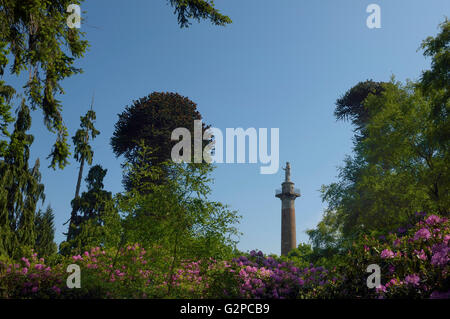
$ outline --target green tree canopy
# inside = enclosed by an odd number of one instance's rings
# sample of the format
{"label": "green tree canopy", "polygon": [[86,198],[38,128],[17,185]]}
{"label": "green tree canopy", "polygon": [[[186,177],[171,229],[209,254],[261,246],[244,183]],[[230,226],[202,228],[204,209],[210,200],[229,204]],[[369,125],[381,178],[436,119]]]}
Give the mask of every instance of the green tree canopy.
{"label": "green tree canopy", "polygon": [[402,84],[393,79],[386,83],[368,81],[359,83],[337,101],[335,114],[338,119],[350,118],[357,129],[353,155],[346,158],[344,165],[339,171],[339,181],[322,187],[322,199],[328,203],[328,208],[317,228],[308,232],[315,248],[321,248],[323,252],[337,246],[343,246],[347,239],[354,238],[362,233],[386,232],[405,225],[413,216],[416,211],[438,212],[443,215],[449,215],[450,200],[449,193],[450,186],[449,159],[448,87],[449,63],[449,23],[447,19],[441,26],[441,32],[435,37],[431,37],[424,41],[422,46],[425,50],[425,55],[432,58],[431,70],[425,71],[420,82]]}
{"label": "green tree canopy", "polygon": [[349,90],[340,98],[336,102],[336,107],[334,113],[335,117],[339,120],[350,120],[357,130],[361,132],[369,120],[369,108],[364,104],[364,100],[368,97],[369,94],[379,95],[383,90],[382,82],[375,82],[371,80],[366,80],[365,82],[360,82]]}

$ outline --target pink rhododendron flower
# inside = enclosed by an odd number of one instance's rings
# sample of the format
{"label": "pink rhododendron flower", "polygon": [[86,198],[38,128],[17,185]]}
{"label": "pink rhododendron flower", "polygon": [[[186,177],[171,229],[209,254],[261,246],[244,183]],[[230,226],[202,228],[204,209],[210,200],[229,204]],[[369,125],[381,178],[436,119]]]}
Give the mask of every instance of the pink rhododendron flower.
{"label": "pink rhododendron flower", "polygon": [[78,255],[76,256],[72,256],[72,257],[74,261],[80,260],[84,259],[80,256],[82,255]]}
{"label": "pink rhododendron flower", "polygon": [[414,250],[414,254],[420,259],[423,260],[427,260],[427,256],[423,249],[420,250],[422,251]]}
{"label": "pink rhododendron flower", "polygon": [[40,270],[42,270],[44,267],[44,265],[40,264],[36,264],[35,267],[35,269]]}
{"label": "pink rhododendron flower", "polygon": [[450,240],[450,234],[448,234],[444,236],[444,242],[447,246]]}
{"label": "pink rhododendron flower", "polygon": [[30,263],[28,259],[24,257],[22,257],[21,260],[25,263],[26,267],[30,267]]}
{"label": "pink rhododendron flower", "polygon": [[442,220],[438,217],[440,216],[432,215],[430,215],[425,221],[425,223],[429,225],[433,225],[438,223]]}
{"label": "pink rhododendron flower", "polygon": [[377,287],[376,290],[377,293],[386,292],[386,287],[382,285],[379,286],[381,287]]}
{"label": "pink rhododendron flower", "polygon": [[416,232],[414,236],[414,240],[416,241],[420,239],[429,239],[431,236],[431,234],[427,228],[422,228]]}
{"label": "pink rhododendron flower", "polygon": [[396,268],[392,265],[389,266],[389,271],[390,273],[394,273],[395,269]]}
{"label": "pink rhododendron flower", "polygon": [[389,258],[394,258],[394,254],[391,250],[387,249],[385,249],[381,252],[380,257],[384,259]]}
{"label": "pink rhododendron flower", "polygon": [[449,260],[448,253],[449,255],[450,249],[446,244],[434,244],[432,248],[433,254],[431,260],[431,264],[435,266],[444,266],[448,264]]}
{"label": "pink rhododendron flower", "polygon": [[413,275],[407,275],[405,278],[405,282],[412,285],[417,286],[418,286],[420,281],[420,277],[416,274],[411,274]]}

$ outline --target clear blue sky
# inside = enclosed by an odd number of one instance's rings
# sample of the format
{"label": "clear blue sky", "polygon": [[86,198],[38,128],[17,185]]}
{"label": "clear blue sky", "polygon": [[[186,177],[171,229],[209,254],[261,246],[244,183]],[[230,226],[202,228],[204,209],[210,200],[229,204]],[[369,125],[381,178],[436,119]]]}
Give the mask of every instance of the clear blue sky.
{"label": "clear blue sky", "polygon": [[[135,99],[145,96],[154,91],[178,92],[196,102],[205,122],[224,130],[228,127],[280,128],[280,164],[290,160],[292,168],[292,179],[303,194],[296,202],[297,242],[307,242],[306,229],[314,227],[321,218],[325,204],[321,202],[319,190],[322,184],[328,184],[336,180],[337,170],[352,147],[352,128],[348,123],[336,122],[333,113],[335,100],[356,83],[370,78],[377,81],[387,81],[393,73],[398,80],[417,79],[421,71],[429,67],[429,62],[417,50],[422,40],[438,32],[438,25],[450,11],[450,2],[446,0],[414,1],[410,0],[382,1],[343,0],[337,1],[269,0],[216,0],[216,6],[232,18],[233,23],[225,27],[216,27],[205,21],[184,29],[179,28],[172,9],[165,0],[140,1],[87,0],[82,7],[86,21],[82,26],[92,47],[78,64],[85,72],[62,82],[67,94],[60,97],[64,106],[64,117],[71,137],[79,126],[79,116],[87,112],[94,90],[97,126],[101,133],[94,141],[94,164],[99,163],[109,170],[105,180],[106,188],[114,193],[122,191],[120,160],[114,157],[109,143],[118,114]],[[267,253],[280,253],[281,203],[273,194],[283,180],[283,170],[273,175],[259,175],[259,164],[219,164],[214,173],[213,198],[229,205],[243,216],[239,229],[243,233],[238,246],[243,251],[258,248]],[[56,240],[60,242],[66,229],[62,224],[70,215],[70,202],[74,195],[78,166],[74,159],[63,171],[47,169],[50,160],[46,159],[55,137],[44,130],[41,113],[33,113],[32,133],[36,136],[32,149],[32,159],[40,157],[47,201],[54,209],[56,217]],[[366,24],[366,8],[371,2],[381,6],[382,29],[367,29]]]}

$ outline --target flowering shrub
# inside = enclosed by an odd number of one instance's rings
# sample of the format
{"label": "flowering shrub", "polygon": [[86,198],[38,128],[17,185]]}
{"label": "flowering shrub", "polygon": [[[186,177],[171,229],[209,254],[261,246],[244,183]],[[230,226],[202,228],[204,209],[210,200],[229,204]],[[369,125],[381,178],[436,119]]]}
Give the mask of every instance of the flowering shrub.
{"label": "flowering shrub", "polygon": [[[7,298],[257,298],[396,298],[400,297],[427,298],[450,298],[449,260],[450,244],[450,224],[448,219],[434,215],[426,216],[422,215],[416,224],[377,239],[373,236],[364,236],[352,246],[342,258],[342,263],[329,270],[311,264],[306,267],[298,267],[292,262],[282,260],[276,257],[266,256],[261,251],[254,251],[229,261],[205,260],[187,260],[177,263],[159,247],[144,248],[137,244],[129,245],[118,250],[105,251],[100,247],[95,247],[79,255],[62,257],[48,264],[34,253],[15,262],[0,261],[0,293]],[[81,289],[69,289],[65,282],[69,275],[66,270],[69,264],[77,264],[81,270]],[[381,286],[375,289],[368,288],[366,282],[368,275],[366,269],[369,264],[378,264],[381,270]]]}
{"label": "flowering shrub", "polygon": [[[414,226],[410,225],[409,229],[402,228],[378,239],[365,235],[360,242],[354,243],[352,248],[348,253],[342,266],[338,271],[343,275],[337,290],[339,297],[386,298],[440,298],[449,297],[450,285],[449,271],[450,223],[448,219],[433,215],[427,216],[422,213],[417,213],[418,221]],[[381,286],[376,289],[368,289],[366,283],[367,278],[366,267],[371,264],[378,264],[381,268]]]}

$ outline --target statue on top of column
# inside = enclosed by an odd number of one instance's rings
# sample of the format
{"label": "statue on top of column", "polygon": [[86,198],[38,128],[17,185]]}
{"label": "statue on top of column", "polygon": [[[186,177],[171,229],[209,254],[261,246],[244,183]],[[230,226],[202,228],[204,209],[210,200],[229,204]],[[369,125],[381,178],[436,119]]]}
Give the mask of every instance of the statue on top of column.
{"label": "statue on top of column", "polygon": [[285,170],[285,182],[289,182],[291,181],[290,178],[290,163],[288,162],[286,162],[286,167],[282,169]]}

